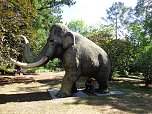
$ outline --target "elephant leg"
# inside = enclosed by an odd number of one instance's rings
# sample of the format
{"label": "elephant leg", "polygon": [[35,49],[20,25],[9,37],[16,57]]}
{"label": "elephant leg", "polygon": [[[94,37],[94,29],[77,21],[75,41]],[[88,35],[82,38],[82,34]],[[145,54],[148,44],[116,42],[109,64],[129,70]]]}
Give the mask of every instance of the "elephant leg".
{"label": "elephant leg", "polygon": [[72,87],[72,88],[71,92],[74,93],[78,92],[76,85],[76,83],[74,83]]}
{"label": "elephant leg", "polygon": [[101,68],[99,72],[95,78],[99,85],[99,87],[97,91],[100,93],[108,93],[109,91],[108,86],[108,82],[110,71],[109,69],[105,68]]}
{"label": "elephant leg", "polygon": [[63,77],[61,88],[59,92],[58,92],[56,96],[59,97],[65,97],[72,96],[72,92],[75,92],[72,90],[76,89],[76,85],[75,84],[77,80],[78,80],[80,76],[79,77],[78,73],[73,71],[74,72],[66,72],[64,78]]}

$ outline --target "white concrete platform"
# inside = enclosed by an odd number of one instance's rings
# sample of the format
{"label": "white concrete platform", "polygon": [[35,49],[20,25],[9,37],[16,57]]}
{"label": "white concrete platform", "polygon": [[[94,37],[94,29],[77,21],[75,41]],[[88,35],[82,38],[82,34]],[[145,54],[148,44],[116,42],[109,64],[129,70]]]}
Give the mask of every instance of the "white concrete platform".
{"label": "white concrete platform", "polygon": [[[105,94],[97,93],[95,91],[94,96],[103,96],[116,95],[122,95],[126,93],[122,91],[118,91],[114,90],[116,91],[110,91],[110,92]],[[59,90],[60,89],[52,89],[47,91],[49,92],[49,93],[52,99],[60,99],[54,95],[56,95],[56,94]],[[78,90],[80,91],[76,93],[71,97],[89,97],[89,95],[88,95],[81,90]]]}
{"label": "white concrete platform", "polygon": [[[49,92],[49,93],[52,99],[57,99],[59,98],[55,96],[56,94],[59,90],[60,89],[52,89],[47,91]],[[76,93],[72,95],[74,96],[71,97],[88,97],[88,95],[87,95],[83,92],[80,90]]]}

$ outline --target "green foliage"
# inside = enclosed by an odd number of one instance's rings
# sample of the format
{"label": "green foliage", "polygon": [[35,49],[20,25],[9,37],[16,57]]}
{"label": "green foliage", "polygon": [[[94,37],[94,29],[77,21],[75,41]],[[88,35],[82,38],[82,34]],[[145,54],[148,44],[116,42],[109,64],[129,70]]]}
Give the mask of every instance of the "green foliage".
{"label": "green foliage", "polygon": [[43,67],[39,67],[37,68],[33,68],[27,69],[27,71],[25,72],[30,73],[37,73],[46,72],[50,72],[50,70],[46,69]]}
{"label": "green foliage", "polygon": [[1,66],[0,67],[0,74],[5,75],[3,74],[13,73],[15,71],[12,69]]}
{"label": "green foliage", "polygon": [[[33,29],[30,22],[33,17],[34,19],[34,17],[36,13],[32,5],[29,1],[25,0],[22,1],[18,0],[14,1],[10,0],[3,0],[5,1],[1,1],[0,4],[1,7],[0,12],[1,21],[0,25],[1,29],[5,30],[10,33],[13,33],[14,35],[23,34],[28,34],[32,33],[30,31]],[[3,35],[5,32],[6,31],[2,31],[1,35]]]}
{"label": "green foliage", "polygon": [[121,16],[123,12],[123,10],[125,7],[124,8],[124,3],[120,2],[117,2],[113,3],[111,7],[107,10],[106,10],[108,15],[107,19],[113,23],[115,23],[116,15],[117,15]]}
{"label": "green foliage", "polygon": [[110,8],[106,10],[107,12],[107,16],[106,18],[102,17],[103,20],[107,22],[108,25],[111,25],[115,27],[115,29],[114,29],[116,33],[115,32],[116,36],[115,35],[116,39],[120,39],[120,38],[124,37],[125,33],[124,30],[126,30],[126,26],[123,25],[127,22],[125,21],[128,20],[128,16],[130,12],[131,10],[132,12],[132,8],[131,7],[127,7],[123,4],[125,3],[119,2],[115,2],[115,4],[114,2]]}
{"label": "green foliage", "polygon": [[[152,83],[151,70],[151,56],[152,56],[151,52],[152,48],[151,49],[152,41],[152,31],[151,27],[152,23],[152,18],[151,20],[152,14],[151,15],[152,9],[151,10],[152,5],[152,1],[138,0],[137,4],[134,10],[135,13],[134,13],[132,17],[134,16],[134,19],[131,24],[127,24],[129,25],[128,29],[130,34],[129,34],[127,38],[135,45],[135,49],[134,58],[133,64],[136,71],[136,72],[143,73],[144,79],[145,77],[146,86],[148,86],[149,79]],[[132,20],[128,21],[131,22],[131,21]]]}
{"label": "green foliage", "polygon": [[152,46],[149,48],[144,52],[143,52],[139,58],[137,66],[138,66],[138,71],[143,73],[144,79],[145,77],[145,83],[147,87],[151,82],[152,85]]}
{"label": "green foliage", "polygon": [[89,25],[88,27],[82,19],[79,20],[71,20],[68,24],[69,30],[70,28],[73,32],[77,32],[81,34],[82,35],[87,36],[89,32]]}
{"label": "green foliage", "polygon": [[62,17],[61,12],[62,14],[61,6],[66,5],[70,6],[74,4],[73,0],[62,0],[58,1],[50,0],[33,0],[32,2],[37,12],[37,14],[35,18],[32,22],[33,27],[34,27],[37,32],[36,37],[35,35],[36,39],[35,46],[33,46],[33,50],[35,54],[39,53],[42,48],[45,44],[49,35],[50,29],[50,28],[52,25],[52,24],[61,22],[61,15]]}
{"label": "green foliage", "polygon": [[57,71],[61,71],[61,69],[62,65],[61,60],[60,60],[57,58],[54,59],[46,64],[44,67],[33,68],[27,69],[27,72],[32,72],[36,73],[41,72],[50,72]]}
{"label": "green foliage", "polygon": [[66,5],[70,6],[74,4],[73,0],[62,0],[58,1],[52,0],[34,0],[30,1],[26,0],[18,0],[14,1],[10,0],[4,0],[0,1],[0,51],[0,66],[12,66],[10,62],[9,64],[8,56],[12,56],[16,58],[18,54],[23,52],[23,39],[14,36],[22,34],[26,36],[29,41],[31,45],[31,50],[32,50],[34,54],[38,53],[44,45],[49,34],[49,30],[51,25],[54,23],[60,22],[61,18],[61,15],[62,11],[60,7],[64,5]]}
{"label": "green foliage", "polygon": [[129,42],[125,40],[111,40],[108,45],[109,55],[111,61],[112,67],[112,69],[114,72],[119,71],[120,74],[126,75],[127,71],[128,70],[133,58],[132,57],[133,53],[133,49],[134,49],[132,44]]}
{"label": "green foliage", "polygon": [[[123,35],[126,38],[125,43],[121,41],[113,40],[109,43],[112,45],[107,48],[111,50],[108,52],[112,59],[112,65],[117,66],[112,68],[114,68],[114,73],[117,74],[122,71],[122,69],[126,70],[130,73],[134,72],[139,73],[143,73],[145,79],[149,79],[149,76],[151,79],[151,73],[150,75],[151,69],[151,53],[152,47],[151,49],[152,41],[152,14],[152,8],[151,10],[152,5],[152,1],[150,0],[138,0],[137,3],[136,7],[134,9],[130,7],[126,7],[123,3],[119,2],[114,3],[107,11],[108,17],[103,19],[107,21],[105,22],[110,22],[109,26],[110,25],[112,25],[116,24],[116,16],[118,21],[117,23],[118,25],[118,31],[123,30],[128,31]],[[113,53],[109,53],[111,51]]]}
{"label": "green foliage", "polygon": [[90,27],[89,38],[90,39],[95,42],[95,43],[100,45],[100,43],[106,43],[104,41],[106,40],[104,39],[110,40],[114,38],[113,31],[114,27],[110,25],[111,26],[107,25],[101,25],[97,28],[98,27],[92,27],[94,26]]}
{"label": "green foliage", "polygon": [[128,40],[130,40],[135,45],[137,50],[136,50],[139,54],[145,50],[145,47],[150,46],[152,43],[152,31],[151,27],[152,23],[152,18],[151,20],[152,14],[151,15],[152,9],[151,10],[152,5],[152,1],[138,0],[137,4],[133,12],[135,12],[129,16],[130,18],[129,20],[129,17],[127,22],[126,20],[126,24],[129,34],[127,36]]}
{"label": "green foliage", "polygon": [[[22,40],[14,36],[21,34],[28,36],[28,37],[33,35],[35,32],[31,24],[31,20],[35,17],[36,13],[35,9],[34,8],[30,2],[26,0],[21,1],[19,0],[14,1],[10,0],[4,0],[0,2],[0,39],[0,45],[1,43],[0,52],[0,62],[1,60],[0,66],[8,66],[10,63],[6,61],[8,57],[6,56],[10,56],[10,55],[15,57],[20,53],[17,53],[22,51]],[[32,37],[31,40],[33,40]]]}
{"label": "green foliage", "polygon": [[152,5],[152,1],[150,0],[138,0],[137,4],[135,8],[135,16],[138,18],[138,22],[141,22],[143,25],[143,31],[144,35],[147,35],[151,37],[152,39],[152,27],[151,29],[152,21],[152,17],[151,19],[152,15],[152,7],[151,9]]}
{"label": "green foliage", "polygon": [[47,64],[46,63],[45,68],[50,70],[51,71],[60,71],[61,69],[61,64],[62,66],[61,60],[60,60],[57,58],[55,58],[55,59],[51,61]]}
{"label": "green foliage", "polygon": [[126,41],[125,39],[121,39],[117,40],[112,38],[114,38],[113,31],[113,27],[109,26],[102,26],[98,29],[94,29],[91,33],[90,37],[88,38],[104,49],[108,54],[111,62],[112,70],[113,74],[119,75],[121,74],[126,75],[128,68],[132,61],[132,58],[134,46],[128,41]]}

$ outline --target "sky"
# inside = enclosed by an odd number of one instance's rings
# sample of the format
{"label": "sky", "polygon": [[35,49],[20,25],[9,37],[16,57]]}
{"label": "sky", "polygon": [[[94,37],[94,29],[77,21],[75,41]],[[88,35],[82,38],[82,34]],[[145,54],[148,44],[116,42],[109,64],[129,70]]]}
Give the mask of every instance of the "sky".
{"label": "sky", "polygon": [[105,17],[106,15],[106,9],[107,9],[112,6],[113,3],[116,2],[122,2],[126,5],[124,6],[128,6],[135,7],[136,6],[137,0],[75,0],[76,2],[77,3],[71,6],[72,7],[67,6],[63,6],[62,9],[63,10],[62,17],[63,19],[62,20],[64,24],[68,23],[69,22],[73,19],[82,19],[86,24],[91,25],[97,24],[97,23],[101,21],[101,17]]}

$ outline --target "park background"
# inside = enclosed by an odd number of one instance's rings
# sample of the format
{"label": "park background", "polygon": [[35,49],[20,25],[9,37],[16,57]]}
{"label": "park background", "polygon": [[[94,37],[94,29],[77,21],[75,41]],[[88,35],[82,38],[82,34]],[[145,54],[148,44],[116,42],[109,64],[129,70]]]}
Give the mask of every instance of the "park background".
{"label": "park background", "polygon": [[[7,57],[10,56],[15,58],[23,53],[24,44],[22,40],[15,36],[23,34],[27,37],[30,42],[33,55],[38,53],[44,45],[46,43],[50,28],[52,24],[62,22],[66,24],[72,31],[77,32],[81,34],[94,42],[105,50],[108,54],[111,61],[112,71],[112,76],[135,74],[145,79],[145,83],[148,85],[151,80],[152,66],[152,22],[151,15],[152,17],[151,1],[137,0],[139,1],[134,0],[134,2],[126,1],[125,3],[118,1],[120,2],[107,1],[109,2],[90,1],[89,2],[83,1],[76,1],[70,0],[58,1],[44,0],[40,1],[36,0],[30,1],[15,1],[3,0],[0,2],[1,6],[1,21],[0,26],[1,30],[0,35],[1,40],[0,63],[0,69],[2,74],[6,71],[14,68],[14,66]],[[51,71],[56,70],[60,70],[62,64],[60,60],[55,59],[48,64],[44,66],[44,69],[47,69]],[[76,7],[75,11],[72,7]],[[106,8],[108,9],[102,9],[102,7]],[[101,12],[99,11],[101,6]]]}
{"label": "park background", "polygon": [[[1,109],[5,114],[11,110],[7,107],[14,107],[19,105],[15,103],[25,101],[23,102],[36,101],[28,98],[32,94],[24,94],[25,99],[19,97],[15,94],[9,96],[10,90],[15,91],[17,87],[30,89],[25,92],[31,92],[35,89],[39,90],[38,86],[45,86],[52,89],[47,81],[47,79],[51,77],[36,80],[34,76],[31,77],[37,82],[33,85],[31,78],[23,77],[18,78],[14,77],[10,79],[4,76],[14,75],[15,65],[13,65],[8,58],[8,55],[16,59],[24,50],[24,42],[18,37],[14,37],[22,34],[26,36],[30,43],[33,55],[37,55],[46,42],[49,35],[50,27],[55,23],[64,23],[73,31],[81,34],[94,42],[101,47],[108,53],[111,63],[112,68],[110,80],[114,80],[111,84],[111,89],[122,89],[129,93],[133,93],[120,97],[103,97],[106,99],[98,98],[102,101],[100,103],[97,98],[87,99],[78,99],[72,104],[83,104],[83,102],[88,105],[82,106],[86,107],[91,104],[92,108],[96,107],[99,110],[96,105],[100,106],[103,103],[105,107],[108,105],[125,112],[132,113],[150,113],[151,111],[150,107],[151,101],[152,65],[152,0],[135,0],[131,1],[111,0],[106,1],[102,0],[97,0],[91,1],[81,0],[21,0],[0,0],[0,60],[1,88],[2,90],[0,96],[5,100],[1,100],[1,104],[4,104]],[[55,59],[42,67],[30,69],[24,69],[25,74],[31,73],[48,72],[63,71],[62,63],[59,59]],[[134,79],[138,79],[138,86],[131,81],[123,81],[122,77]],[[50,108],[45,105],[50,103],[43,102],[44,104],[35,105],[41,108],[40,112],[45,112],[41,107]],[[60,82],[61,78],[56,78],[55,82],[49,79],[50,82],[54,84]],[[48,100],[48,98],[42,99],[38,97],[37,101],[44,100]],[[30,81],[32,85],[26,85],[26,83]],[[15,84],[21,81],[21,86]],[[114,79],[116,78],[120,78],[118,82]],[[64,110],[66,108],[59,103]],[[6,106],[6,112],[2,109]],[[138,108],[132,109],[135,105]],[[145,88],[141,88],[140,84],[144,87]],[[40,94],[44,97],[43,92]],[[21,88],[18,92],[22,92]],[[113,99],[113,103],[109,102]],[[123,103],[119,106],[119,102]],[[72,111],[75,107],[71,107]],[[18,111],[22,110],[20,107]],[[36,98],[37,94],[33,97]],[[142,103],[138,103],[139,100]],[[48,108],[46,111],[50,111]],[[40,75],[44,75],[40,73]]]}

